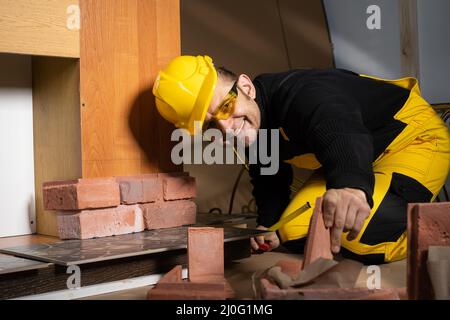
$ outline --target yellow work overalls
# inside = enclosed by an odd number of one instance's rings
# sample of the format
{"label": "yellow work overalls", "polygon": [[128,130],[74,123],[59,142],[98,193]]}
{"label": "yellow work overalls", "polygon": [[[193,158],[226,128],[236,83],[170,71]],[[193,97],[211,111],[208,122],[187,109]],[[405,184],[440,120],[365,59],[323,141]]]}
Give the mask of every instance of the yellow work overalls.
{"label": "yellow work overalls", "polygon": [[[407,242],[406,231],[394,242],[387,242],[369,245],[360,242],[361,237],[375,215],[380,204],[388,191],[393,173],[399,173],[415,179],[433,194],[433,200],[438,194],[445,182],[450,169],[450,133],[444,122],[428,103],[421,96],[417,80],[413,78],[404,78],[396,80],[387,80],[361,75],[366,77],[387,82],[410,90],[410,94],[407,100],[400,110],[395,114],[394,118],[406,124],[405,128],[373,163],[373,170],[375,177],[375,182],[373,198],[374,204],[370,214],[357,238],[351,241],[346,240],[347,233],[342,234],[342,247],[358,255],[383,254],[385,262],[391,262],[405,258],[407,251]],[[315,175],[307,181],[293,198],[281,217],[288,215],[307,202],[314,206],[316,198],[322,196],[326,191],[326,183],[323,177]],[[285,225],[278,231],[282,242],[301,239],[307,236],[311,215],[314,210],[311,209]],[[306,154],[286,161],[300,168],[313,169],[319,168],[320,164],[313,154]]]}

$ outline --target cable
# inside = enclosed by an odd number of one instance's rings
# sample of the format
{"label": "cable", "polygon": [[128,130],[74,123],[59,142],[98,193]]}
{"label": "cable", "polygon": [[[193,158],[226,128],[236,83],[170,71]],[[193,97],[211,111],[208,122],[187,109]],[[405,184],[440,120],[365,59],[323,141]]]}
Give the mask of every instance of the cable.
{"label": "cable", "polygon": [[236,191],[240,180],[244,171],[245,171],[245,167],[243,166],[242,166],[240,171],[238,175],[236,180],[235,181],[231,195],[229,206],[228,214],[231,214],[232,212],[233,205]]}

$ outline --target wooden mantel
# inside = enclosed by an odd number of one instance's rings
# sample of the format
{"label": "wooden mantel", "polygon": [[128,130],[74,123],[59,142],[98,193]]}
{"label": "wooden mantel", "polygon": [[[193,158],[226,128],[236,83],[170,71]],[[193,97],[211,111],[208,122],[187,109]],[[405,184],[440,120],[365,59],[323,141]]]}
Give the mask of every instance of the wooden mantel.
{"label": "wooden mantel", "polygon": [[33,89],[36,204],[37,216],[37,230],[39,234],[57,235],[55,213],[44,211],[42,205],[42,182],[50,180],[99,177],[145,173],[179,171],[181,167],[173,165],[170,159],[171,142],[170,135],[173,127],[158,115],[151,90],[158,70],[165,66],[172,58],[180,54],[180,11],[179,0],[79,0],[81,27],[79,35],[80,46],[79,59],[72,59],[48,57],[33,57]]}

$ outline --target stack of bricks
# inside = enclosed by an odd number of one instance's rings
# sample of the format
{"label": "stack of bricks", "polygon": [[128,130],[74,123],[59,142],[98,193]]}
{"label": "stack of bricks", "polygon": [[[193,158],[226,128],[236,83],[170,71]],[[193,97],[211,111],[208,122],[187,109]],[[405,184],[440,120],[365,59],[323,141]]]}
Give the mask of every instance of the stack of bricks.
{"label": "stack of bricks", "polygon": [[186,173],[160,173],[131,176],[47,182],[43,184],[44,209],[57,211],[58,234],[61,239],[86,239],[140,232],[146,230],[176,227],[196,223],[196,205],[193,200],[196,196],[196,189],[195,178],[191,177]]}

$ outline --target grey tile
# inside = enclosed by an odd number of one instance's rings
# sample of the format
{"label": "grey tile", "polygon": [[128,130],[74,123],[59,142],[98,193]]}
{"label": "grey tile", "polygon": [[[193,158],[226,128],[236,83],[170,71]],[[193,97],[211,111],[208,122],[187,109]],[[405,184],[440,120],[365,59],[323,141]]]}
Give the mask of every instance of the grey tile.
{"label": "grey tile", "polygon": [[244,223],[250,220],[255,220],[258,216],[255,214],[228,214],[206,213],[197,213],[197,224],[210,225],[219,225],[227,223]]}
{"label": "grey tile", "polygon": [[24,271],[39,269],[49,267],[50,263],[21,258],[10,255],[0,254],[0,275],[14,273]]}
{"label": "grey tile", "polygon": [[[65,266],[82,264],[148,254],[186,248],[187,227],[174,228],[145,231],[139,233],[85,240],[71,240],[45,244],[33,244],[10,248],[0,249],[1,252],[23,257],[57,264]],[[225,227],[224,232],[225,242],[246,239],[266,232],[257,230]]]}

